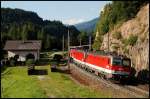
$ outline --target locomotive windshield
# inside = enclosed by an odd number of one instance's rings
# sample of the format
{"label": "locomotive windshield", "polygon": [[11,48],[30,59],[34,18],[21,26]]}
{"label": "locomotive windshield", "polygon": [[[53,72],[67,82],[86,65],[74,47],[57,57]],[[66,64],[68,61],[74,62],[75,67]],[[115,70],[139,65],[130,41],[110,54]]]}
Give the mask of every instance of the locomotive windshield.
{"label": "locomotive windshield", "polygon": [[113,60],[112,65],[122,65],[122,61],[121,58],[118,58],[114,57]]}
{"label": "locomotive windshield", "polygon": [[130,59],[126,59],[122,58],[124,59],[117,57],[113,57],[112,65],[125,66],[130,66],[131,62]]}

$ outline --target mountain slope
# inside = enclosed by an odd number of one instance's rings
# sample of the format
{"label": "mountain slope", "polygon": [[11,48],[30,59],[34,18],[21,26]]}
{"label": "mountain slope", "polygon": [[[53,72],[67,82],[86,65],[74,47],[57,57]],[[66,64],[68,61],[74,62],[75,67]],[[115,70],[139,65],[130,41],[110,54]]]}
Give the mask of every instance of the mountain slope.
{"label": "mountain slope", "polygon": [[27,11],[21,9],[17,9],[5,8],[1,8],[1,16],[2,22],[1,22],[3,25],[3,22],[8,23],[16,23],[14,22],[18,23],[31,22],[35,24],[41,24],[43,21],[43,19],[38,16],[35,12]]}
{"label": "mountain slope", "polygon": [[98,18],[95,18],[95,19],[85,22],[73,25],[80,31],[84,31],[88,33],[90,33],[94,31],[96,24],[96,23],[98,20]]}
{"label": "mountain slope", "polygon": [[[131,59],[132,63],[132,68],[136,69],[135,70],[135,76],[137,76],[137,77],[142,73],[144,72],[142,79],[148,80],[144,78],[146,77],[149,70],[149,3],[146,4],[141,6],[139,10],[135,16],[134,17],[119,24],[116,24],[113,29],[112,29],[102,36],[103,39],[101,44],[100,49],[107,50],[108,46],[108,32],[109,34],[109,45],[110,51],[114,51],[127,56]],[[97,36],[96,38],[97,40],[100,35],[100,32],[97,32]],[[130,12],[128,11],[128,13],[132,13]]]}
{"label": "mountain slope", "polygon": [[[62,49],[62,36],[64,35],[65,38],[67,38],[67,35],[68,27],[63,24],[59,21],[56,21],[44,20],[37,15],[37,13],[20,9],[2,8],[1,9],[1,30],[2,42],[2,46],[4,46],[6,40],[42,40],[42,49],[47,50],[53,49],[54,48],[58,49]],[[72,44],[75,45],[78,43],[75,39],[74,41],[74,37],[76,38],[80,32],[73,26],[69,26],[70,32],[70,37],[72,41]],[[65,39],[65,42],[67,42],[67,39]],[[67,47],[67,44],[65,44],[66,46],[64,47]]]}

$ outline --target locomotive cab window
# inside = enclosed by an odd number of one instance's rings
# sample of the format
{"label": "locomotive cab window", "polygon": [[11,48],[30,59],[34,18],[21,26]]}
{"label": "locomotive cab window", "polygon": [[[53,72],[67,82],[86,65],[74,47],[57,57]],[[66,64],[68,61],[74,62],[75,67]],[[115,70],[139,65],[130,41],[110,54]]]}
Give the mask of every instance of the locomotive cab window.
{"label": "locomotive cab window", "polygon": [[131,62],[130,59],[123,59],[123,63],[122,61],[123,65],[124,66],[130,66]]}
{"label": "locomotive cab window", "polygon": [[121,58],[113,57],[112,65],[120,65],[118,66],[122,65],[122,61]]}

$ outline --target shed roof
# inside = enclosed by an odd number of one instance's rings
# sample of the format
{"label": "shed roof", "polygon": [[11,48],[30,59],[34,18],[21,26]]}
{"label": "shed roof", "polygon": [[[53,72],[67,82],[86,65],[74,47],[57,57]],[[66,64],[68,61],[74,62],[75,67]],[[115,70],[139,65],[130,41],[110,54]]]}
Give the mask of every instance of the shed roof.
{"label": "shed roof", "polygon": [[4,50],[40,50],[41,48],[41,40],[28,40],[24,41],[20,40],[8,40],[5,45]]}

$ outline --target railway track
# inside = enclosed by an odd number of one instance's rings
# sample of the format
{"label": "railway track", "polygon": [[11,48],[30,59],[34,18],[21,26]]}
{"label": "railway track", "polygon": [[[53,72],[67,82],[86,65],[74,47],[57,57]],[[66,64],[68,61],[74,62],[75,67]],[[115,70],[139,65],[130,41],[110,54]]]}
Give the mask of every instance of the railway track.
{"label": "railway track", "polygon": [[140,88],[138,88],[134,86],[127,85],[123,87],[126,88],[131,91],[135,93],[141,95],[139,96],[144,96],[149,97],[149,91],[144,90]]}
{"label": "railway track", "polygon": [[139,98],[148,98],[149,96],[149,91],[147,91],[137,87],[138,86],[124,85],[113,83],[110,81],[102,78],[98,76],[93,73],[82,69],[81,67],[71,63],[70,66],[75,69],[79,71],[77,72],[79,72],[83,73],[89,77],[93,77],[91,78],[95,79],[107,87],[110,87],[116,90],[118,90],[118,92],[122,92],[126,93],[130,95],[134,98],[134,97]]}

